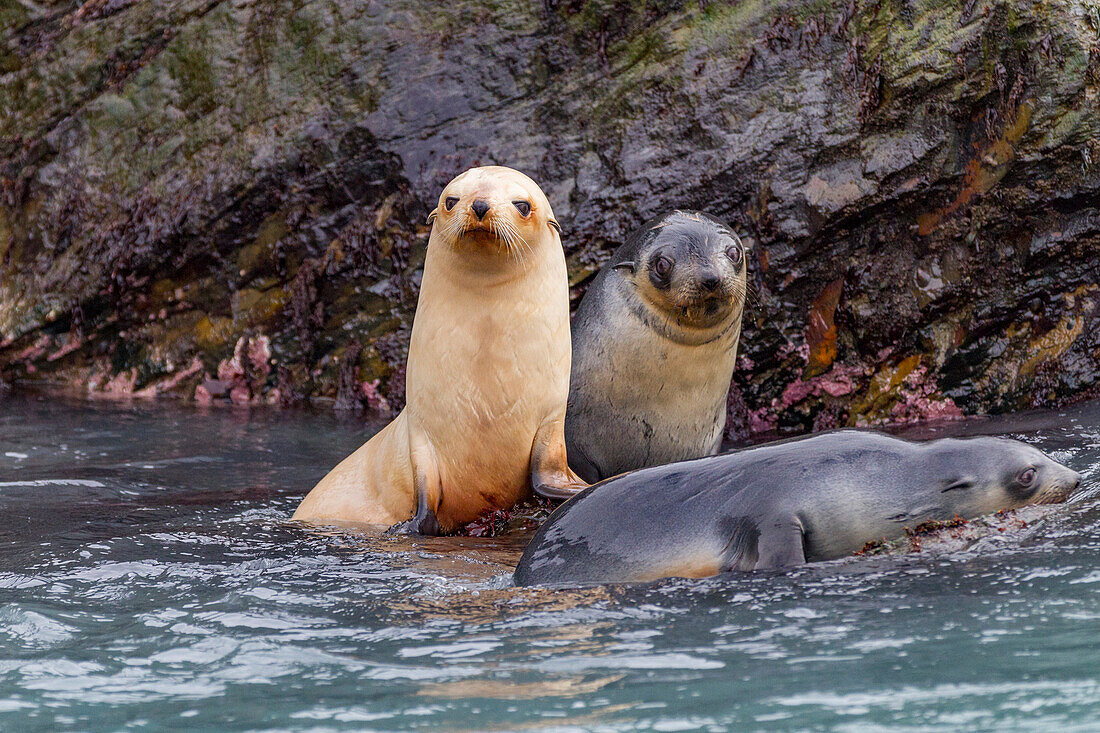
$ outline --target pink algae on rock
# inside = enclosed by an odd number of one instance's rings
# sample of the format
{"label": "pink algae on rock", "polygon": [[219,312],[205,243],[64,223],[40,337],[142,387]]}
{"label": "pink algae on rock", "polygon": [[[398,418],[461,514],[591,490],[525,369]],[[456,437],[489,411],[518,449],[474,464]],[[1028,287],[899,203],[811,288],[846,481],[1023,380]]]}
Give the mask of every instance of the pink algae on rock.
{"label": "pink algae on rock", "polygon": [[368,409],[373,412],[381,414],[387,413],[391,410],[389,403],[379,390],[380,379],[360,382],[360,387],[364,401],[366,402]]}
{"label": "pink algae on rock", "polygon": [[750,431],[753,433],[759,433],[770,432],[776,428],[778,420],[776,415],[772,413],[771,408],[767,407],[763,407],[750,412]]}
{"label": "pink algae on rock", "polygon": [[134,392],[135,397],[147,398],[173,391],[189,379],[201,373],[202,369],[202,361],[195,356],[187,367],[172,374],[167,377]]}
{"label": "pink algae on rock", "polygon": [[950,397],[939,396],[937,386],[929,376],[927,367],[921,364],[906,376],[897,392],[898,402],[891,408],[890,421],[904,423],[943,419],[962,419],[963,413]]}
{"label": "pink algae on rock", "polygon": [[834,365],[830,371],[817,377],[806,380],[799,380],[788,385],[779,399],[773,404],[773,408],[779,411],[784,410],[812,396],[828,395],[834,397],[839,397],[852,393],[857,387],[856,379],[865,376],[865,370],[860,366]]}
{"label": "pink algae on rock", "polygon": [[216,380],[207,376],[195,389],[194,398],[196,402],[205,405],[213,404],[215,400],[228,398],[233,404],[246,405],[269,401],[262,397],[268,376],[272,372],[270,342],[266,334],[254,337],[241,336],[237,341],[232,357],[223,360],[218,364]]}

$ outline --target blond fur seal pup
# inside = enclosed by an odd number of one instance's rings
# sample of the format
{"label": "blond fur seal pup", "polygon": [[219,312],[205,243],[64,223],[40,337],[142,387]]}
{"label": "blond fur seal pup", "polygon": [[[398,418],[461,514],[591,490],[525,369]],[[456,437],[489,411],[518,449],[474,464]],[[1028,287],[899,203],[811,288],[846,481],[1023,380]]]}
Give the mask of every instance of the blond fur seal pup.
{"label": "blond fur seal pup", "polygon": [[405,407],[395,420],[332,470],[305,498],[293,518],[315,523],[339,522],[393,525],[395,531],[434,534],[454,530],[489,510],[511,507],[533,490],[543,495],[568,496],[586,486],[567,466],[564,427],[571,357],[567,271],[557,223],[548,201],[536,182],[516,170],[494,166],[467,170],[448,184],[428,220],[433,221],[408,357]]}
{"label": "blond fur seal pup", "polygon": [[571,467],[587,482],[597,481],[630,470],[710,455],[718,451],[725,425],[727,397],[736,359],[746,288],[746,248],[730,227],[703,212],[677,211],[647,223],[616,251],[589,288],[578,309],[572,328],[573,363],[566,426],[567,447]]}

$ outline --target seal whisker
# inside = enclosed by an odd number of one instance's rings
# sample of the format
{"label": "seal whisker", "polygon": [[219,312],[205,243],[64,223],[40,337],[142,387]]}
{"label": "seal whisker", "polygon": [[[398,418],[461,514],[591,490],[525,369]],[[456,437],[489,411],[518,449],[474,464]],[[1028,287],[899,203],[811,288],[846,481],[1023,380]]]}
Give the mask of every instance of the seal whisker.
{"label": "seal whisker", "polygon": [[526,239],[522,237],[517,228],[513,225],[512,225],[515,237],[527,254],[528,258],[534,254],[533,249]]}
{"label": "seal whisker", "polygon": [[498,244],[498,252],[501,248],[507,252],[510,260],[519,265],[514,249],[503,232],[503,226],[505,222],[499,220],[494,216],[489,222],[490,231],[497,240]]}
{"label": "seal whisker", "polygon": [[501,228],[505,238],[509,245],[516,253],[517,261],[521,260],[525,271],[527,270],[528,266],[529,257],[532,253],[530,246],[523,238],[514,224],[509,221],[505,220],[501,222]]}
{"label": "seal whisker", "polygon": [[760,305],[760,299],[757,291],[754,285],[746,280],[739,288],[737,295],[745,307],[754,309]]}
{"label": "seal whisker", "polygon": [[503,249],[509,252],[510,256],[510,251],[506,244],[498,233],[496,228],[495,217],[489,219],[488,224],[489,230],[496,241],[498,254]]}
{"label": "seal whisker", "polygon": [[454,217],[445,224],[443,229],[441,232],[441,238],[445,241],[452,241],[457,238],[464,226],[464,221],[459,217]]}
{"label": "seal whisker", "polygon": [[502,222],[502,230],[505,238],[510,248],[515,254],[515,261],[523,266],[525,272],[528,268],[528,258],[524,256],[526,254],[523,249],[524,243],[513,223],[506,220]]}

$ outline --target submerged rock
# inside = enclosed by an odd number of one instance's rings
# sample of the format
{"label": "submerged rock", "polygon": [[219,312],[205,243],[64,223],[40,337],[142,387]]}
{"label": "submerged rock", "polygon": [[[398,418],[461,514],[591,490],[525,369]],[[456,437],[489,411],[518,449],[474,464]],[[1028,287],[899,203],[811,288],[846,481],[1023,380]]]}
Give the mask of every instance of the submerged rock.
{"label": "submerged rock", "polygon": [[884,554],[895,555],[924,552],[935,554],[959,552],[994,543],[1017,543],[1036,531],[1035,525],[1054,513],[1065,510],[1056,505],[1031,505],[1013,510],[1007,510],[970,520],[959,518],[946,522],[930,521],[906,530],[904,536],[869,543],[855,555],[864,556]]}
{"label": "submerged rock", "polygon": [[[751,368],[738,371],[730,434],[876,423],[1056,404],[1095,392],[1100,370],[1100,114],[1100,56],[1096,16],[1082,0],[1056,4],[927,0],[905,3],[551,2],[497,6],[465,2],[313,3],[182,0],[115,2],[42,1],[0,7],[0,381],[62,380],[96,390],[133,395],[156,385],[189,396],[295,404],[322,397],[371,412],[400,407],[407,342],[427,232],[424,220],[443,184],[466,167],[492,162],[522,168],[541,183],[564,226],[572,280],[578,293],[611,251],[645,219],[675,207],[704,209],[731,222],[753,245],[753,293],[740,348]],[[219,367],[266,338],[264,367],[223,376]],[[351,343],[361,346],[351,367],[344,363]]]}

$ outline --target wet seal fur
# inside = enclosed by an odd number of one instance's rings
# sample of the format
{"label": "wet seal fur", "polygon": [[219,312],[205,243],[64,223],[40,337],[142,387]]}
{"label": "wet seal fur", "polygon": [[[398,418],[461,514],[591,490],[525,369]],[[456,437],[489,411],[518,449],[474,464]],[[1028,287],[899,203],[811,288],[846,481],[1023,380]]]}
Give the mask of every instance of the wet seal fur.
{"label": "wet seal fur", "polygon": [[560,230],[548,201],[536,183],[519,171],[494,166],[468,170],[447,184],[428,220],[433,221],[410,343],[406,380],[406,407],[391,423],[331,471],[300,504],[293,519],[315,523],[396,524],[394,531],[436,534],[452,530],[491,510],[510,507],[534,491],[558,496],[572,494],[586,486],[567,468],[564,427],[570,365],[568,281]]}
{"label": "wet seal fur", "polygon": [[666,577],[703,577],[730,571],[780,569],[852,555],[871,541],[894,537],[929,520],[948,521],[957,516],[967,519],[1029,504],[1065,501],[1077,486],[1081,476],[1023,442],[999,438],[944,439],[915,443],[871,432],[843,430],[630,473],[596,484],[559,507],[536,533],[518,564],[514,577],[516,585],[565,585],[648,581]]}
{"label": "wet seal fur", "polygon": [[727,394],[734,369],[746,289],[746,250],[738,236],[721,221],[701,212],[677,211],[647,223],[616,251],[597,276],[579,305],[573,324],[573,361],[565,435],[571,467],[586,481],[596,481],[630,470],[716,454],[725,426]]}

